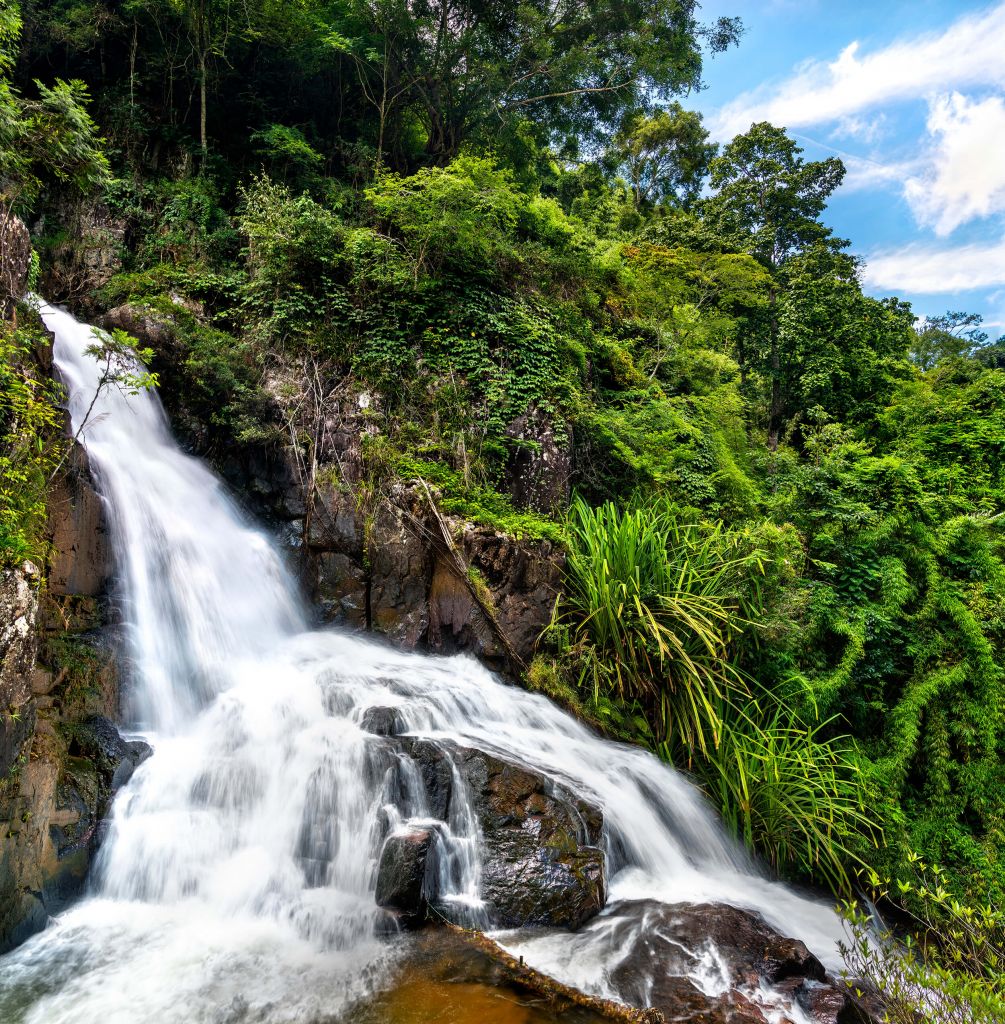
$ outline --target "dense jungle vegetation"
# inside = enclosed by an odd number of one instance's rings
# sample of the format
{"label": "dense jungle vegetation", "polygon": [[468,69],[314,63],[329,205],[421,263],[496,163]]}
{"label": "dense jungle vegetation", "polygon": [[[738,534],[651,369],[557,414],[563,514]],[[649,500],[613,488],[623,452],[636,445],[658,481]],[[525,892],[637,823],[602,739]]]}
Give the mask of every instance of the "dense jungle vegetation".
{"label": "dense jungle vegetation", "polygon": [[[826,203],[845,173],[839,160],[809,161],[783,127],[762,123],[718,148],[685,102],[714,52],[742,42],[738,20],[704,24],[695,0],[485,3],[450,0],[31,0],[4,2],[0,141],[4,201],[27,220],[54,299],[108,307],[128,301],[167,311],[182,325],[180,347],[153,360],[199,429],[204,453],[269,442],[262,378],[276,361],[312,366],[328,390],[351,385],[379,397],[365,454],[376,487],[397,476],[429,480],[445,509],[516,533],[558,540],[568,548],[567,587],[527,680],[619,736],[648,744],[695,775],[738,835],[786,874],[848,892],[859,871],[913,914],[973,929],[962,906],[999,906],[1005,898],[1005,549],[1005,341],[987,338],[976,315],[954,312],[918,323],[907,303],[864,295],[849,244],[826,227]],[[28,313],[0,349],[5,458],[0,540],[7,560],[31,553],[54,448],[50,397],[23,367],[32,324]],[[57,213],[75,192],[125,220],[124,268],[94,296],[52,272],[53,255],[69,243]],[[513,467],[533,464],[547,438],[569,466],[570,487],[525,487]],[[942,864],[937,885],[918,881],[933,863]]]}

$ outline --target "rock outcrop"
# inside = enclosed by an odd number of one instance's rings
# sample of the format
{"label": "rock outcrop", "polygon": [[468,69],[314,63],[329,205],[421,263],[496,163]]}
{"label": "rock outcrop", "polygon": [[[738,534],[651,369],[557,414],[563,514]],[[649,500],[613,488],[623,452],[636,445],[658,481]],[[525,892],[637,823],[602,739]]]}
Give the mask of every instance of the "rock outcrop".
{"label": "rock outcrop", "polygon": [[86,315],[93,314],[98,307],[97,291],[121,269],[129,227],[127,220],[104,203],[87,198],[75,198],[66,196],[46,214],[44,221],[32,227],[37,238],[46,235],[56,239],[45,254],[45,272],[41,290],[51,301],[69,304]]}
{"label": "rock outcrop", "polygon": [[771,1020],[787,1020],[786,1007],[794,1008],[815,1024],[867,1024],[874,1019],[854,1002],[843,983],[829,975],[802,942],[778,934],[758,914],[725,905],[688,903],[668,905],[644,901],[623,903],[611,908],[605,921],[611,943],[627,953],[609,977],[614,990],[630,1005],[653,1007],[663,1012],[666,1020],[699,1020],[712,1024],[766,1024]]}
{"label": "rock outcrop", "polygon": [[0,319],[9,320],[13,313],[15,303],[25,295],[28,287],[29,270],[31,263],[31,242],[27,228],[22,220],[13,214],[5,207],[0,204]]}
{"label": "rock outcrop", "polygon": [[470,652],[494,669],[511,673],[532,659],[539,636],[551,618],[564,564],[564,553],[550,541],[521,539],[435,511],[436,491],[429,491],[418,481],[393,483],[370,510],[360,505],[355,489],[345,484],[320,483],[308,530],[301,515],[292,516],[281,488],[263,496],[271,518],[282,522],[281,533],[292,540],[294,557],[323,622],[378,633],[400,647],[443,653]]}
{"label": "rock outcrop", "polygon": [[[539,773],[475,749],[424,740],[403,739],[399,744],[419,766],[433,817],[445,823],[471,811],[481,837],[481,893],[489,919],[497,926],[549,925],[576,928],[601,911],[606,897],[605,858],[599,846],[603,822],[600,812]],[[424,918],[426,905],[433,904],[438,916],[450,918],[453,912],[449,905],[437,904],[436,877],[438,830],[424,823],[392,834],[385,843],[378,874],[378,903],[403,913],[410,923]]]}
{"label": "rock outcrop", "polygon": [[[397,480],[376,488],[367,475],[364,444],[379,435],[380,414],[370,393],[339,387],[316,406],[303,395],[304,375],[291,368],[284,374],[275,371],[265,384],[278,434],[311,435],[311,460],[293,445],[230,446],[216,467],[246,502],[253,514],[271,524],[286,546],[322,622],[380,634],[398,647],[448,653],[467,650],[496,670],[518,673],[532,658],[538,638],[550,620],[561,579],[564,554],[551,541],[521,539],[435,511],[436,490],[429,491],[417,480]],[[568,486],[568,458],[545,416],[533,409],[510,425],[517,452],[508,477],[518,504],[549,511],[564,501]],[[155,351],[165,375],[162,397],[182,432],[199,448],[199,436],[180,396],[173,393],[170,379],[185,348],[181,311],[196,316],[182,295],[171,297],[178,311],[128,303],[108,311],[100,319],[101,327],[122,329]],[[314,411],[302,424],[290,407],[302,398]]]}
{"label": "rock outcrop", "polygon": [[123,742],[111,721],[119,711],[120,667],[118,634],[107,593],[110,559],[103,503],[93,488],[84,451],[76,447],[51,488],[48,502],[50,557],[40,570],[29,564],[0,573],[0,909],[0,951],[21,942],[81,892],[113,795],[146,754],[145,745]]}

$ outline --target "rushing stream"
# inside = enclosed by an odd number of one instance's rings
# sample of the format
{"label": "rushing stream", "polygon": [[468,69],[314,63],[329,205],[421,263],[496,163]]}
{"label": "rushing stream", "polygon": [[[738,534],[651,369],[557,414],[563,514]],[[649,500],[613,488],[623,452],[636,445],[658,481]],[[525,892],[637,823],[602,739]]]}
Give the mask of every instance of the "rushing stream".
{"label": "rushing stream", "polygon": [[[155,748],[116,800],[110,831],[99,853],[88,897],[0,963],[0,1020],[7,1024],[233,1024],[345,1020],[385,985],[402,943],[382,936],[373,888],[386,825],[429,816],[421,788],[404,765],[391,785],[380,738],[360,729],[361,716],[371,706],[396,707],[409,734],[478,748],[543,772],[603,808],[610,910],[576,933],[508,933],[501,939],[542,970],[594,993],[613,995],[606,978],[621,948],[611,938],[619,900],[719,901],[757,910],[783,933],[800,938],[827,963],[833,963],[840,927],[832,911],[764,877],[722,830],[692,785],[645,752],[599,739],[544,698],[501,682],[471,659],[415,656],[336,631],[310,631],[296,590],[270,540],[246,520],[212,472],[175,445],[157,396],[107,387],[92,408],[83,433],[93,472],[110,514],[134,670],[126,721]],[[85,349],[94,342],[90,327],[42,303],[75,429],[94,399],[100,368]],[[460,807],[444,832],[450,861],[440,881],[446,895],[479,919],[479,836],[473,817]]]}

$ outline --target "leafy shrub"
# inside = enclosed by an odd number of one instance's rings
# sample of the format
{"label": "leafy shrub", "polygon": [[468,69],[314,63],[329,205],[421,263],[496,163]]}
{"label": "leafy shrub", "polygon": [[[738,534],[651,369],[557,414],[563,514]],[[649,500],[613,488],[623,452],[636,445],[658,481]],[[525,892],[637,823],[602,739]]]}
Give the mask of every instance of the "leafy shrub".
{"label": "leafy shrub", "polygon": [[921,1019],[932,1024],[997,1024],[1005,1018],[1005,915],[997,908],[960,902],[947,887],[943,870],[910,853],[905,862],[915,869],[915,880],[884,881],[873,871],[864,874],[869,899],[899,908],[911,924],[899,935],[884,927],[877,931],[875,916],[857,900],[843,903],[843,911],[851,935],[842,946],[845,983],[861,1000],[870,989],[881,994],[884,1024],[917,1024]]}
{"label": "leafy shrub", "polygon": [[59,464],[65,444],[61,436],[62,418],[58,406],[60,392],[56,384],[43,376],[34,364],[32,348],[43,341],[38,326],[16,329],[9,325],[0,325],[0,564],[12,564],[27,558],[39,559],[42,554],[49,477]]}

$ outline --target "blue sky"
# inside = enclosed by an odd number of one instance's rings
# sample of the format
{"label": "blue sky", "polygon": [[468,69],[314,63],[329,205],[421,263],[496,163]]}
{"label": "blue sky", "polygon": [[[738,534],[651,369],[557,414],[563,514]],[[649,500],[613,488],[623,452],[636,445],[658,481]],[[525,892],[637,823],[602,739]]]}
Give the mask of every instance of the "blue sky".
{"label": "blue sky", "polygon": [[852,241],[852,251],[865,258],[864,285],[872,295],[895,294],[910,301],[919,315],[962,309],[983,314],[992,338],[1005,333],[1005,1],[927,0],[703,0],[702,13],[705,21],[723,14],[740,15],[747,29],[739,47],[706,63],[707,89],[689,99],[701,111],[715,139],[725,141],[761,119],[786,127],[812,160],[839,154],[848,166],[846,181],[832,199],[825,219],[839,235]]}

